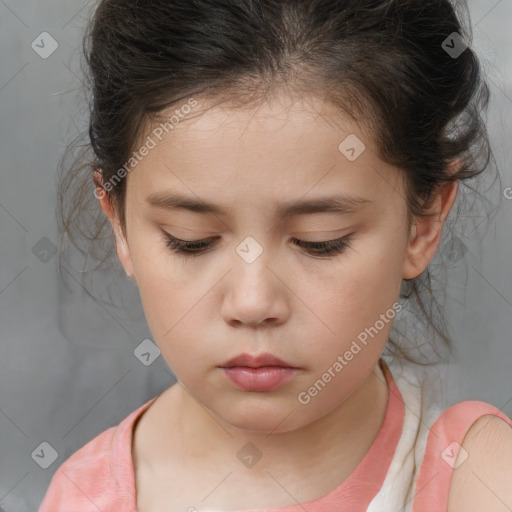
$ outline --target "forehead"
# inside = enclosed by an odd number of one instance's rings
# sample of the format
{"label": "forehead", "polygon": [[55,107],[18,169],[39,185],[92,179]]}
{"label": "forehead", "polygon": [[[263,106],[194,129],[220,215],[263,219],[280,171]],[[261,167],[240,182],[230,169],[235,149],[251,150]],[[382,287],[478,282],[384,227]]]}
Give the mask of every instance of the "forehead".
{"label": "forehead", "polygon": [[[233,195],[240,194],[283,202],[310,193],[332,192],[332,188],[341,187],[340,191],[353,196],[363,196],[371,200],[382,188],[382,180],[393,188],[394,170],[377,157],[374,143],[353,120],[331,104],[314,97],[298,100],[285,97],[250,108],[235,108],[227,104],[212,107],[201,101],[187,114],[179,116],[179,106],[161,115],[162,122],[153,124],[145,136],[151,137],[157,144],[137,166],[143,172],[136,172],[129,176],[139,194],[156,196],[164,190],[177,188],[190,197],[195,193],[200,197],[233,199]],[[346,144],[354,146],[357,153],[355,159],[347,158]],[[168,119],[175,118],[172,127],[164,122],[168,113]],[[161,135],[161,141],[154,133]]]}
{"label": "forehead", "polygon": [[[349,134],[354,134],[364,141],[366,147],[376,151],[371,134],[373,127],[367,119],[353,119],[350,114],[319,95],[292,95],[279,91],[264,100],[243,106],[233,102],[191,98],[181,105],[177,104],[158,114],[158,119],[153,121],[146,129],[142,139],[148,134],[156,136],[160,150],[174,151],[178,156],[189,147],[202,146],[203,152],[219,144],[258,149],[258,145],[264,142],[267,147],[259,147],[261,151],[276,145],[284,150],[283,143],[302,143],[294,149],[298,154],[302,146],[311,146],[325,139],[325,145],[332,144],[341,141]],[[197,151],[187,157],[199,156]],[[190,107],[191,100],[194,106]]]}
{"label": "forehead", "polygon": [[[357,121],[346,112],[335,106],[330,102],[317,96],[309,95],[304,96],[276,94],[267,100],[250,105],[241,106],[228,102],[217,103],[205,100],[196,101],[197,105],[184,115],[171,115],[179,112],[180,108],[173,107],[172,110],[160,114],[160,118],[168,121],[173,118],[172,133],[175,139],[189,140],[193,138],[208,137],[214,135],[220,137],[224,134],[239,136],[240,141],[247,132],[253,134],[270,135],[277,132],[284,137],[295,137],[311,133],[316,130],[330,131],[339,135],[346,133],[358,133],[373,147],[373,142],[366,132],[371,125],[365,118]],[[161,120],[152,125],[158,127]]]}

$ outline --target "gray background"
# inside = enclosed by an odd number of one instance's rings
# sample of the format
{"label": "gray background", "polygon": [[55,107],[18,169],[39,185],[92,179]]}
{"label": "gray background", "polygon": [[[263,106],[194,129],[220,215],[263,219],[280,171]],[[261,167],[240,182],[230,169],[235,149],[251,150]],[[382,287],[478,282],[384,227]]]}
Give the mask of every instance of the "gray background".
{"label": "gray background", "polygon": [[[147,367],[133,354],[138,344],[151,336],[144,319],[136,287],[120,271],[95,276],[92,286],[95,297],[113,295],[116,306],[102,304],[83,291],[78,273],[59,273],[57,258],[52,251],[60,243],[56,215],[57,163],[70,139],[86,126],[86,113],[76,100],[80,83],[80,43],[85,21],[96,3],[73,0],[24,1],[0,0],[0,146],[1,150],[0,225],[0,334],[2,353],[0,360],[0,505],[7,512],[37,510],[55,470],[68,457],[95,436],[119,422],[140,405],[176,381],[161,356]],[[444,307],[450,320],[450,333],[456,342],[457,358],[441,368],[448,392],[448,405],[463,400],[472,399],[490,402],[512,417],[511,337],[512,325],[512,274],[510,270],[512,201],[503,199],[495,222],[478,237],[462,239],[467,251],[463,259],[451,263],[446,280],[447,300]],[[486,193],[491,204],[497,204],[505,188],[512,186],[510,147],[512,118],[512,0],[475,0],[469,3],[474,27],[474,46],[482,59],[493,90],[488,123],[503,183]],[[30,45],[45,30],[58,41],[58,48],[47,60],[40,57]],[[45,441],[58,452],[58,459],[44,470],[33,455]]]}

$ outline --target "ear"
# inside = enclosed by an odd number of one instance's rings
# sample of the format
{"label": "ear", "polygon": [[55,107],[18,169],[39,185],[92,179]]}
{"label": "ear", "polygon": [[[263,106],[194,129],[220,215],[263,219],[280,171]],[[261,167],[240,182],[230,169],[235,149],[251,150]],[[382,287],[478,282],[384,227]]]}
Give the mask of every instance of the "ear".
{"label": "ear", "polygon": [[[403,279],[412,279],[420,275],[426,268],[435,255],[440,243],[442,235],[442,230],[446,219],[456,199],[458,188],[458,181],[446,183],[435,192],[425,207],[425,216],[417,217],[412,222],[410,237],[403,269]],[[460,165],[460,161],[456,161],[449,166],[448,172],[450,173],[458,169]]]}
{"label": "ear", "polygon": [[101,171],[96,170],[93,175],[93,180],[96,187],[96,191],[95,195],[99,200],[101,208],[110,221],[111,223],[115,238],[116,250],[117,255],[128,277],[135,280],[134,269],[129,247],[118,217],[108,192],[104,189]]}

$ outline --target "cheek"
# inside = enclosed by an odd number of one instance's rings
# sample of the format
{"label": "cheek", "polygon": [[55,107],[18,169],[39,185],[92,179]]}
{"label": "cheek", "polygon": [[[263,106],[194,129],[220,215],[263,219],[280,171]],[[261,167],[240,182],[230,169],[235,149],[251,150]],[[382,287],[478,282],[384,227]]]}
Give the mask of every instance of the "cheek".
{"label": "cheek", "polygon": [[[294,289],[307,307],[306,314],[317,317],[311,321],[316,323],[316,332],[325,334],[318,335],[307,349],[313,351],[326,360],[332,359],[333,353],[338,354],[348,350],[354,340],[368,341],[368,345],[359,344],[366,347],[371,343],[376,349],[360,351],[365,352],[371,357],[382,350],[391,329],[396,309],[393,305],[398,299],[401,280],[399,257],[395,248],[381,244],[379,249],[358,250],[359,253],[337,266],[333,265],[328,274],[317,274],[314,279],[302,278],[300,287]],[[381,315],[385,316],[384,324]]]}
{"label": "cheek", "polygon": [[[188,271],[181,259],[168,254],[164,244],[163,250],[152,241],[154,248],[136,252],[134,264],[137,275],[137,283],[147,323],[154,340],[166,361],[177,376],[181,375],[180,368],[186,373],[193,363],[191,370],[210,364],[219,358],[214,352],[215,346],[201,343],[205,335],[200,326],[215,324],[215,319],[207,316],[214,311],[207,308],[208,300],[208,290],[212,290],[218,278],[208,279]],[[140,245],[137,247],[150,247],[149,243]]]}
{"label": "cheek", "polygon": [[189,282],[186,286],[180,287],[171,277],[165,280],[152,278],[155,277],[147,275],[140,287],[140,295],[148,326],[155,343],[159,348],[164,359],[178,379],[187,381],[185,375],[197,372],[197,369],[210,366],[218,359],[214,344],[205,343],[205,332],[199,327],[203,325],[212,325],[212,321],[205,318],[205,312],[200,299],[204,294],[200,284],[195,285]]}
{"label": "cheek", "polygon": [[197,306],[198,297],[193,292],[195,288],[192,282],[183,283],[176,280],[173,275],[168,274],[164,277],[158,272],[148,269],[138,275],[138,285],[142,303],[149,328],[156,339],[163,342],[176,336],[188,324],[193,309]]}
{"label": "cheek", "polygon": [[137,279],[137,284],[148,325],[154,337],[160,340],[166,334],[171,335],[173,327],[185,313],[182,309],[187,302],[187,295],[193,287],[190,282],[185,276],[177,259],[172,259],[164,243],[153,240],[145,240],[149,237],[134,237],[132,243],[132,259]]}

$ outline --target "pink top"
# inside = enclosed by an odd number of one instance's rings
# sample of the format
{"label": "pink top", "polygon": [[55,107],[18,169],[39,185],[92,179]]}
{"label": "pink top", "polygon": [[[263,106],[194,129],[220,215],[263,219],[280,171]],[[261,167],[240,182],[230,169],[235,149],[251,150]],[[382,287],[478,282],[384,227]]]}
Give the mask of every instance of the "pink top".
{"label": "pink top", "polygon": [[[131,413],[117,426],[107,429],[70,456],[57,470],[52,479],[39,512],[136,512],[136,497],[135,478],[132,457],[132,437],[134,424],[157,398],[153,398]],[[373,510],[372,501],[392,507],[405,505],[405,495],[393,498],[393,487],[398,485],[397,478],[386,478],[393,462],[395,467],[407,467],[406,463],[396,465],[397,447],[406,429],[411,428],[410,423],[404,421],[406,407],[403,397],[387,364],[381,358],[379,362],[390,392],[384,421],[370,449],[352,474],[336,488],[317,500],[305,504],[249,512],[304,512],[304,507],[315,512],[359,512]],[[477,419],[486,414],[498,416],[512,426],[512,420],[491,404],[478,401],[464,401],[450,407],[440,414],[430,429],[422,463],[415,474],[399,475],[410,483],[415,481],[414,498],[406,505],[411,512],[445,512],[447,508],[450,483],[453,468],[449,461],[455,461],[466,432]]]}

